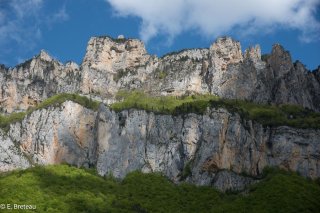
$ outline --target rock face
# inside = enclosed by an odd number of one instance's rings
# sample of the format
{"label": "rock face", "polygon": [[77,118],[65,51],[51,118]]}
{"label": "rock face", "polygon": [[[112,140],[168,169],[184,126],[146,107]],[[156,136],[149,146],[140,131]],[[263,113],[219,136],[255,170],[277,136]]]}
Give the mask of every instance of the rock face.
{"label": "rock face", "polygon": [[18,145],[13,142],[0,128],[0,171],[4,171],[4,172],[13,170],[18,169],[24,169],[30,167],[31,165],[30,163],[26,157],[21,151]]}
{"label": "rock face", "polygon": [[225,170],[218,172],[212,182],[214,187],[221,191],[225,192],[226,191],[241,191],[245,190],[246,187],[250,185],[258,182],[260,180],[256,180],[249,177],[242,176],[231,171]]}
{"label": "rock face", "polygon": [[64,65],[50,57],[46,52],[42,50],[39,55],[13,68],[7,69],[0,69],[0,104],[2,112],[9,113],[16,111],[25,110],[29,107],[32,107],[43,100],[57,93],[68,92],[70,93],[78,91],[79,84],[81,79],[79,67],[74,62],[70,62]]}
{"label": "rock face", "polygon": [[[266,57],[267,65],[267,69],[259,74],[257,79],[260,79],[261,86],[258,88],[264,88],[265,93],[269,100],[266,101],[277,104],[288,103],[300,105],[311,109],[319,111],[320,86],[319,81],[316,76],[316,72],[310,72],[298,61],[294,63],[291,62],[291,57],[289,53],[282,48],[279,44],[273,45],[272,54]],[[261,100],[257,94],[255,94],[256,97]]]}
{"label": "rock face", "polygon": [[88,44],[87,51],[82,64],[82,78],[81,91],[86,94],[91,93],[97,94],[104,97],[114,96],[121,86],[117,83],[119,79],[130,74],[137,75],[135,72],[136,67],[143,65],[148,61],[150,57],[147,53],[143,44],[140,40],[134,39],[113,39],[109,37],[98,37],[94,38],[91,38]]}
{"label": "rock face", "polygon": [[[265,166],[276,166],[288,170],[296,171],[305,176],[313,178],[320,176],[320,130],[303,130],[286,127],[270,128],[264,128],[260,124],[249,121],[243,121],[237,114],[233,115],[223,109],[210,110],[204,115],[189,114],[182,116],[158,115],[144,111],[132,110],[115,113],[107,108],[101,107],[98,117],[97,136],[98,147],[97,152],[97,169],[100,175],[112,174],[116,177],[124,177],[127,173],[138,169],[147,172],[161,172],[175,182],[183,180],[200,185],[213,185],[223,190],[229,189],[238,190],[253,182],[251,178],[241,177],[235,174],[245,173],[251,176],[260,176]],[[185,171],[189,169],[189,174],[184,176]]]}
{"label": "rock face", "polygon": [[139,89],[155,95],[180,95],[194,93],[208,93],[215,94],[221,97],[235,99],[245,99],[260,103],[268,103],[281,104],[285,103],[296,104],[318,111],[320,110],[320,84],[315,72],[310,72],[299,62],[292,63],[290,54],[278,44],[274,45],[270,55],[265,55],[262,61],[260,46],[251,47],[242,54],[240,43],[227,37],[217,39],[209,49],[198,49],[184,50],[178,53],[173,53],[160,58],[148,55],[141,41],[133,39],[111,39],[107,37],[98,37],[90,40],[82,67],[83,71],[81,91],[85,93],[93,93],[112,100],[117,91],[125,89],[126,90]]}
{"label": "rock face", "polygon": [[65,162],[76,166],[95,167],[100,175],[107,175],[111,174],[118,178],[122,178],[131,171],[140,170],[144,172],[160,172],[176,183],[185,181],[199,185],[211,185],[223,191],[230,190],[242,190],[248,185],[257,181],[254,177],[259,177],[266,166],[276,166],[287,170],[296,171],[302,175],[312,178],[320,177],[320,130],[305,130],[286,127],[268,128],[254,122],[241,119],[238,114],[232,114],[224,109],[208,109],[204,115],[189,114],[177,116],[156,114],[140,110],[127,110],[117,113],[102,104],[98,112],[94,112],[72,102],[68,101],[58,107],[38,110],[29,115],[20,123],[12,124],[8,133],[1,132],[0,159],[1,171],[5,171],[20,168],[25,168],[35,164],[56,164]]}
{"label": "rock face", "polygon": [[88,94],[99,99],[103,99],[105,103],[111,103],[115,100],[115,96],[119,90],[127,90],[138,89],[154,95],[181,95],[193,93],[211,93],[225,98],[250,100],[254,102],[280,104],[287,103],[300,105],[320,112],[320,92],[319,71],[310,72],[299,62],[293,63],[290,54],[279,44],[274,45],[270,55],[264,55],[262,60],[260,46],[248,48],[242,55],[240,43],[228,37],[219,38],[207,49],[192,49],[166,55],[160,58],[148,54],[141,40],[121,38],[115,39],[105,36],[91,38],[88,44],[86,54],[80,67],[72,62],[64,65],[50,57],[46,52],[41,51],[39,55],[28,61],[13,68],[0,67],[0,105],[3,112],[10,112],[25,109],[54,94],[64,92],[77,92]]}
{"label": "rock face", "polygon": [[112,111],[105,104],[112,103],[118,91],[138,89],[153,95],[180,95],[196,93],[204,94],[211,93],[225,98],[250,100],[259,103],[281,104],[286,103],[297,104],[320,112],[320,68],[310,73],[300,62],[292,62],[290,54],[277,44],[273,46],[271,54],[262,56],[259,46],[249,48],[242,55],[240,43],[226,37],[217,39],[208,49],[192,49],[166,55],[160,58],[148,55],[143,43],[136,39],[101,37],[95,37],[90,39],[84,59],[80,66],[72,62],[63,64],[52,58],[44,51],[30,60],[13,68],[0,65],[0,109],[2,113],[22,111],[34,106],[48,97],[58,93],[80,93],[104,102],[97,113],[70,101],[65,102],[61,106],[38,110],[25,117],[23,121],[12,124],[8,132],[0,130],[0,171],[7,171],[20,168],[26,168],[36,164],[55,164],[64,162],[78,166],[95,167],[100,175],[112,174],[116,177],[123,178],[129,171],[140,170],[147,172],[161,172],[176,183],[185,181],[199,185],[212,185],[223,191],[230,190],[243,190],[247,185],[256,182],[265,166],[275,166],[294,171],[311,178],[320,177],[320,130],[304,129],[297,129],[286,127],[269,128],[252,121],[247,121],[223,109],[209,109],[203,115],[187,114],[177,116],[156,114],[138,110]]}
{"label": "rock face", "polygon": [[78,166],[84,166],[88,167],[95,164],[95,125],[96,113],[70,101],[66,101],[61,107],[38,110],[29,115],[20,123],[11,124],[8,134],[8,138],[12,141],[14,141],[20,152],[27,156],[33,164],[38,164],[42,165],[63,163],[63,162]]}

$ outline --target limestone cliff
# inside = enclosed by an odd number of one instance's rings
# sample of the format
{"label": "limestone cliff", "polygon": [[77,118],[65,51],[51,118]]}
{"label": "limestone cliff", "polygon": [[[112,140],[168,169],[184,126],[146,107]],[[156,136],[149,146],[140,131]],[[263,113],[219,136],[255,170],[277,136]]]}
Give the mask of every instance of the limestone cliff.
{"label": "limestone cliff", "polygon": [[170,54],[160,58],[148,55],[143,44],[139,40],[131,39],[123,39],[117,40],[106,37],[98,37],[90,40],[82,67],[83,71],[81,91],[106,98],[112,100],[119,89],[139,89],[155,95],[182,95],[188,93],[211,93],[222,97],[234,99],[245,99],[260,103],[272,103],[277,104],[288,103],[301,105],[308,108],[319,111],[320,95],[320,84],[315,72],[310,72],[299,62],[293,63],[290,54],[279,44],[274,45],[270,55],[264,55],[262,61],[260,46],[250,48],[242,55],[240,43],[227,37],[217,39],[209,49],[192,49]]}
{"label": "limestone cliff", "polygon": [[59,107],[51,107],[33,112],[22,121],[11,125],[8,133],[1,131],[0,156],[0,170],[5,171],[20,168],[25,168],[38,164],[44,165],[61,163],[65,162],[76,166],[95,167],[100,175],[107,175],[111,174],[118,178],[122,178],[128,173],[135,170],[141,170],[145,172],[161,172],[173,181],[177,183],[185,181],[199,185],[213,185],[222,190],[242,190],[247,185],[256,181],[253,177],[259,177],[266,166],[276,166],[288,170],[296,171],[305,176],[313,178],[320,177],[320,131],[308,129],[304,130],[282,126],[276,128],[264,127],[258,123],[241,119],[239,115],[230,113],[224,109],[208,109],[204,115],[188,114],[178,116],[157,114],[140,110],[127,110],[120,112],[114,112],[102,104],[98,112],[94,112],[68,100]]}
{"label": "limestone cliff", "polygon": [[261,51],[259,46],[250,48],[242,55],[240,43],[228,37],[219,38],[207,49],[192,49],[166,55],[160,58],[148,54],[143,43],[139,40],[122,38],[116,39],[105,36],[91,38],[88,44],[86,54],[80,67],[73,62],[68,63],[64,65],[51,57],[42,50],[39,55],[13,68],[0,67],[0,105],[3,112],[10,112],[18,110],[24,110],[35,105],[44,99],[57,93],[66,92],[78,92],[91,95],[107,103],[113,102],[116,94],[119,90],[126,90],[139,89],[155,95],[180,95],[194,93],[211,93],[225,98],[250,100],[255,102],[280,104],[285,103],[297,104],[320,112],[320,87],[318,71],[310,72],[299,62],[293,62],[289,53],[279,44],[274,45],[270,54],[261,58]]}
{"label": "limestone cliff", "polygon": [[69,62],[64,65],[51,57],[44,51],[42,50],[40,54],[27,61],[12,68],[0,68],[0,104],[2,112],[10,113],[14,111],[23,111],[36,105],[43,100],[55,94],[65,92],[78,92],[79,84],[81,77],[79,67],[75,62]]}
{"label": "limestone cliff", "polygon": [[95,161],[95,125],[96,113],[68,100],[59,107],[52,107],[35,111],[30,115],[25,117],[22,122],[11,124],[9,131],[5,133],[1,131],[1,137],[0,146],[2,151],[0,153],[0,165],[5,165],[0,167],[1,171],[11,170],[17,168],[24,168],[29,166],[38,164],[42,165],[62,163],[67,163],[78,166],[83,166],[88,167],[94,165]]}
{"label": "limestone cliff", "polygon": [[[229,189],[240,189],[255,180],[248,178],[238,176],[243,173],[257,178],[266,166],[276,166],[288,170],[296,171],[305,176],[313,178],[320,176],[320,130],[304,130],[287,127],[269,128],[255,122],[242,120],[237,114],[232,114],[223,109],[215,109],[209,110],[203,115],[190,114],[178,116],[162,115],[136,110],[123,111],[118,114],[102,106],[98,115],[97,136],[97,169],[100,175],[112,174],[116,177],[124,177],[127,173],[138,169],[147,172],[161,172],[175,182],[183,180],[200,185],[214,185],[222,190]],[[229,178],[233,179],[233,184],[228,183]]]}
{"label": "limestone cliff", "polygon": [[265,127],[255,121],[245,120],[238,115],[221,108],[209,109],[202,115],[192,114],[172,115],[158,114],[134,109],[117,112],[110,110],[108,104],[114,102],[117,91],[137,89],[153,95],[180,95],[196,93],[204,94],[208,93],[231,99],[243,99],[259,103],[283,104],[288,103],[300,105],[320,112],[320,69],[310,72],[299,62],[293,62],[289,53],[280,45],[274,45],[270,54],[261,56],[260,46],[252,47],[242,53],[240,43],[226,37],[217,39],[208,49],[196,49],[186,50],[166,55],[160,58],[148,54],[143,43],[136,39],[114,38],[106,37],[91,37],[83,63],[79,66],[73,62],[63,64],[54,59],[44,51],[30,60],[10,69],[0,65],[0,109],[3,114],[27,110],[53,95],[64,92],[85,95],[102,102],[97,113],[69,100],[60,106],[52,106],[45,109],[36,110],[26,116],[22,122],[11,123],[8,133],[0,129],[0,172],[21,168],[26,168],[36,164],[54,164],[64,162],[78,166],[95,167],[100,175],[112,174],[116,177],[123,178],[129,171],[140,170],[147,172],[161,172],[176,183],[184,181],[201,185],[213,185],[222,190],[241,190],[247,185],[256,181],[266,166],[275,166],[294,171],[311,178],[320,177],[320,130],[310,129],[297,129],[285,126],[277,127]]}
{"label": "limestone cliff", "polygon": [[131,73],[135,76],[136,68],[148,62],[150,58],[146,51],[143,43],[136,39],[113,39],[109,37],[97,37],[95,38],[91,38],[88,44],[87,50],[82,65],[82,74],[81,91],[86,94],[91,93],[98,94],[96,95],[109,98],[113,97],[122,85],[118,80],[123,77],[130,78]]}

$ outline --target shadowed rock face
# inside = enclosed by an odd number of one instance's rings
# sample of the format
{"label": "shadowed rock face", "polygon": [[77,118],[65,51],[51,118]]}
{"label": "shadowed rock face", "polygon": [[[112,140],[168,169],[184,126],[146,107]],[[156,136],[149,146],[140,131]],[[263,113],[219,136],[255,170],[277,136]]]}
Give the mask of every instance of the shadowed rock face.
{"label": "shadowed rock face", "polygon": [[[0,171],[7,171],[19,168],[26,168],[36,164],[53,164],[65,162],[78,166],[95,167],[100,175],[112,174],[122,179],[129,171],[140,170],[147,172],[159,171],[175,182],[185,181],[201,185],[212,185],[223,191],[228,190],[241,190],[256,179],[240,176],[244,173],[258,178],[265,166],[277,166],[289,170],[296,171],[305,176],[313,178],[320,177],[320,130],[305,130],[286,127],[268,128],[254,122],[241,119],[238,114],[232,114],[223,109],[209,110],[203,115],[189,114],[181,116],[159,115],[139,110],[127,110],[117,113],[102,104],[98,112],[94,112],[72,102],[68,101],[61,106],[38,110],[25,117],[23,121],[11,125],[8,132],[0,131]],[[43,51],[37,56],[13,68],[0,67],[0,108],[2,112],[9,113],[16,111],[22,111],[55,94],[65,92],[87,94],[106,103],[112,103],[118,90],[139,89],[154,95],[179,95],[197,93],[211,93],[225,98],[250,100],[255,102],[280,104],[285,103],[297,104],[320,112],[320,68],[310,73],[300,62],[293,63],[289,53],[278,44],[274,45],[271,54],[261,58],[260,46],[251,47],[242,54],[240,43],[230,38],[220,38],[207,49],[193,49],[167,55],[160,58],[148,55],[142,42],[135,39],[114,39],[107,37],[95,37],[90,39],[85,57],[80,67],[73,62],[62,64]]]}
{"label": "shadowed rock face", "polygon": [[[260,176],[265,166],[278,166],[287,170],[296,171],[305,176],[315,178],[320,176],[319,164],[320,148],[320,130],[301,130],[287,127],[265,128],[260,124],[249,121],[244,121],[237,115],[233,115],[223,109],[211,110],[204,115],[191,114],[183,116],[157,115],[143,111],[133,110],[116,113],[106,108],[102,107],[98,116],[99,120],[97,127],[97,171],[102,175],[111,173],[116,177],[124,177],[127,173],[138,169],[147,172],[162,172],[172,180],[176,182],[181,181],[183,172],[188,166],[190,170],[188,176],[184,177],[186,181],[201,185],[214,185],[222,189],[224,184],[237,188],[253,181],[249,178],[237,178],[237,174],[243,173],[253,176]],[[223,182],[223,176],[230,176],[229,182]],[[234,173],[223,172],[225,169]]]}

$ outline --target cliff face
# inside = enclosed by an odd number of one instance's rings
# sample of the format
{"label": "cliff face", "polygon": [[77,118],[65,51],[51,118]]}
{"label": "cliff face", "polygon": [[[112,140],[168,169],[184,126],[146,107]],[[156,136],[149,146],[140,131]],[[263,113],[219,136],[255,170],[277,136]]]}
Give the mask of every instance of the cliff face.
{"label": "cliff face", "polygon": [[27,158],[20,150],[21,150],[19,146],[14,143],[11,138],[9,138],[0,128],[0,170],[1,172],[6,171],[11,171],[17,169],[24,169],[30,167],[31,165]]}
{"label": "cliff face", "polygon": [[75,166],[95,167],[100,175],[106,175],[111,174],[118,178],[122,178],[131,171],[140,170],[144,172],[160,172],[176,183],[185,181],[199,185],[213,185],[223,191],[228,189],[241,190],[247,185],[258,180],[246,176],[259,177],[266,166],[276,166],[288,170],[296,171],[305,176],[313,178],[320,177],[320,130],[304,130],[287,127],[269,128],[254,122],[241,119],[238,114],[232,114],[224,109],[208,109],[204,115],[189,114],[177,116],[156,114],[138,110],[127,110],[117,113],[102,105],[97,113],[72,102],[68,101],[61,106],[35,111],[20,123],[12,124],[8,133],[1,132],[1,139],[0,170],[4,171],[29,167],[35,164],[45,165],[66,162]]}
{"label": "cliff face", "polygon": [[[89,167],[93,165],[95,160],[95,125],[96,113],[68,100],[60,107],[38,110],[25,117],[22,122],[11,124],[10,129],[6,134],[2,132],[3,135],[1,140],[2,150],[12,150],[7,153],[8,157],[4,156],[0,156],[0,162],[7,165],[4,170],[2,166],[0,171],[7,170],[11,170],[17,168],[23,168],[37,164],[43,165],[52,164],[56,164],[65,162],[73,165]],[[12,159],[13,163],[4,159]],[[28,162],[24,161],[28,158]],[[21,163],[14,163],[16,162],[23,162]],[[8,148],[10,146],[13,148]]]}
{"label": "cliff face", "polygon": [[7,69],[0,69],[0,104],[2,112],[9,113],[16,111],[23,111],[38,104],[43,100],[57,93],[68,92],[70,93],[78,91],[79,84],[81,79],[80,71],[78,65],[73,62],[70,62],[64,65],[50,57],[45,51],[41,51],[39,55],[13,68]]}
{"label": "cliff face", "polygon": [[0,105],[3,112],[11,112],[15,110],[24,110],[57,93],[66,92],[78,92],[102,99],[107,103],[112,103],[118,90],[126,90],[139,89],[155,95],[180,95],[194,93],[208,93],[215,94],[221,97],[233,99],[245,99],[260,103],[270,103],[279,104],[286,103],[297,104],[318,111],[320,110],[320,87],[318,71],[310,72],[299,62],[292,63],[290,54],[277,44],[273,46],[271,54],[261,59],[260,46],[250,48],[242,55],[240,43],[230,38],[219,38],[207,49],[192,49],[170,54],[160,58],[148,55],[144,45],[139,39],[113,39],[109,37],[94,37],[89,40],[86,54],[80,67],[72,62],[64,65],[52,58],[43,51],[36,57],[16,67],[8,69],[0,67]]}
{"label": "cliff face", "polygon": [[[108,37],[98,37],[94,38],[91,38],[88,44],[87,51],[82,64],[82,78],[81,91],[85,93],[93,93],[99,96],[109,98],[113,97],[122,85],[118,80],[123,77],[131,78],[130,75],[137,75],[136,68],[148,62],[150,58],[145,49],[144,45],[141,41],[134,39],[120,39],[116,40]],[[139,74],[137,78],[141,77]]]}
{"label": "cliff face", "polygon": [[214,185],[223,190],[229,187],[233,189],[241,189],[246,184],[250,183],[255,180],[237,175],[242,173],[258,177],[266,166],[278,166],[287,170],[296,171],[305,176],[313,178],[320,176],[320,140],[320,130],[303,130],[286,127],[266,128],[255,122],[242,120],[237,114],[231,114],[223,109],[215,109],[209,110],[203,115],[189,114],[181,116],[161,115],[136,110],[132,110],[116,113],[102,106],[98,115],[97,136],[97,169],[100,175],[112,174],[116,177],[124,177],[127,173],[138,169],[147,172],[161,172],[175,182],[183,180],[200,185]]}
{"label": "cliff face", "polygon": [[290,54],[277,44],[273,46],[271,54],[264,56],[264,60],[261,59],[261,51],[259,46],[247,49],[242,55],[240,43],[228,38],[220,38],[207,49],[196,49],[186,50],[159,58],[147,55],[144,45],[140,41],[132,39],[115,41],[107,37],[103,38],[91,38],[82,67],[83,71],[82,92],[96,94],[111,100],[119,89],[139,89],[155,95],[182,95],[188,93],[211,93],[222,97],[234,99],[245,99],[260,103],[273,103],[277,104],[288,103],[301,105],[319,111],[320,95],[320,84],[315,72],[310,72],[299,62],[292,63]]}
{"label": "cliff face", "polygon": [[313,178],[320,177],[320,130],[298,129],[283,126],[275,128],[265,127],[258,123],[244,120],[237,114],[231,113],[223,109],[209,109],[202,115],[190,113],[178,116],[156,114],[135,109],[118,112],[111,111],[105,104],[114,102],[117,91],[138,89],[153,95],[180,95],[196,93],[211,93],[225,98],[250,100],[255,102],[279,104],[284,103],[297,104],[320,112],[320,69],[310,73],[300,62],[292,63],[290,54],[279,45],[274,45],[271,54],[262,57],[259,46],[250,48],[242,54],[240,43],[228,38],[220,38],[207,49],[192,49],[166,55],[161,58],[148,55],[142,42],[135,39],[114,39],[107,37],[93,37],[89,42],[84,60],[80,66],[72,62],[65,64],[60,63],[43,51],[37,56],[28,61],[13,68],[0,67],[0,108],[3,113],[26,110],[54,94],[65,92],[87,95],[104,103],[96,113],[78,104],[68,101],[59,106],[38,110],[25,117],[22,122],[12,123],[8,132],[0,130],[0,172],[21,168],[26,168],[36,164],[53,164],[65,162],[78,166],[95,167],[100,175],[112,174],[116,177],[123,178],[129,171],[140,170],[147,172],[161,172],[175,182],[185,181],[201,185],[213,185],[222,190],[241,190],[247,185],[257,181],[254,177],[259,177],[266,166],[278,166],[285,169],[296,171],[305,176]]}

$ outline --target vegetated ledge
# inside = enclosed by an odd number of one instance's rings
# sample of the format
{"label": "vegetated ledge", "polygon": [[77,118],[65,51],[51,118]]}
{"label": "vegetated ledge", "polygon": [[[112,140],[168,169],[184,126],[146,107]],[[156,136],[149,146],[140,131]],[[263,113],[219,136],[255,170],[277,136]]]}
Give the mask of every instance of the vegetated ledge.
{"label": "vegetated ledge", "polygon": [[190,113],[203,114],[205,113],[208,107],[213,108],[224,108],[233,113],[238,113],[243,119],[256,121],[265,126],[269,126],[273,127],[278,126],[288,126],[305,129],[307,128],[314,129],[320,129],[320,113],[295,105],[281,105],[277,106],[264,104],[259,104],[242,100],[237,100],[223,99],[213,95],[208,94],[184,96],[169,96],[153,97],[139,91],[134,91],[130,92],[126,91],[119,91],[116,97],[120,102],[115,103],[110,106],[112,110],[119,111],[134,108],[162,114],[170,114],[177,115]]}
{"label": "vegetated ledge", "polygon": [[87,108],[92,110],[97,111],[100,103],[83,96],[76,94],[61,93],[53,96],[45,100],[35,107],[33,108],[28,109],[27,111],[23,112],[12,113],[8,115],[0,115],[0,128],[4,129],[6,132],[9,128],[11,123],[19,122],[23,120],[26,115],[28,115],[37,110],[47,108],[50,106],[59,106],[66,101],[70,100],[83,106]]}
{"label": "vegetated ledge", "polygon": [[138,171],[130,173],[122,180],[117,180],[111,176],[100,177],[94,170],[81,169],[66,165],[57,165],[53,166],[37,166],[29,169],[0,174],[0,203],[11,203],[36,205],[37,212],[109,212],[240,212],[285,212],[318,212],[320,208],[320,185],[315,181],[307,179],[292,172],[287,172],[274,168],[264,169],[264,178],[259,182],[247,188],[246,194],[238,193],[222,193],[209,186],[197,186],[185,183],[175,185],[162,175],[158,173],[144,174]]}
{"label": "vegetated ledge", "polygon": [[[127,109],[140,109],[156,113],[178,115],[191,113],[204,114],[208,107],[213,108],[224,108],[233,113],[238,113],[243,119],[256,121],[265,126],[289,126],[297,128],[305,128],[320,129],[320,113],[295,105],[283,105],[275,106],[263,104],[258,104],[241,100],[233,100],[223,99],[210,94],[177,96],[164,96],[156,97],[150,96],[140,91],[119,91],[116,98],[120,101],[110,105],[110,108],[118,112]],[[0,115],[0,129],[8,130],[11,123],[22,121],[25,116],[30,114],[36,110],[42,109],[51,106],[59,106],[63,103],[68,100],[72,101],[92,110],[97,111],[100,103],[78,94],[61,93],[53,96],[45,100],[35,107],[29,109],[25,112],[12,113],[8,115]]]}

